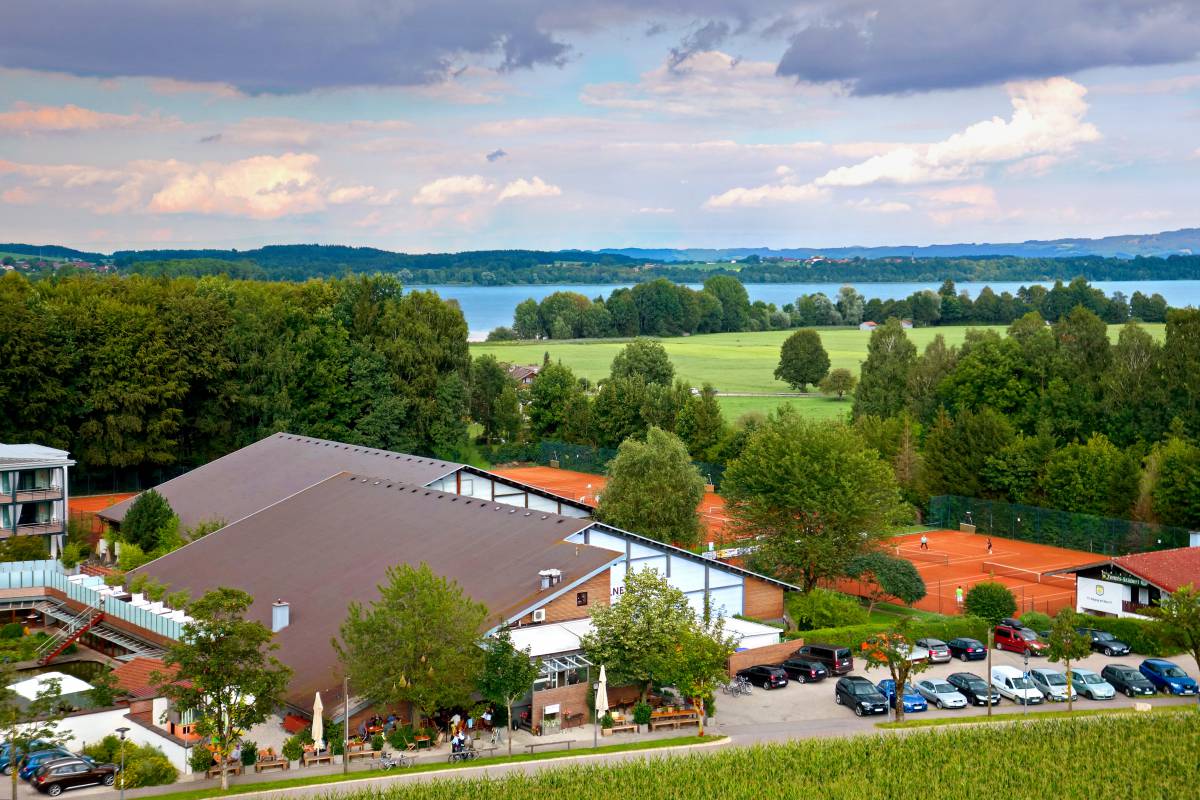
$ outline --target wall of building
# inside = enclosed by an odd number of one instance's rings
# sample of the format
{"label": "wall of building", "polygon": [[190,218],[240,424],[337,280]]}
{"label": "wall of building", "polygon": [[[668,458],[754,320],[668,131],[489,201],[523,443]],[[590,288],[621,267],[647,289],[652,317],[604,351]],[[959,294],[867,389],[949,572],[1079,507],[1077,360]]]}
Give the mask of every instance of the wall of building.
{"label": "wall of building", "polygon": [[743,585],[743,615],[759,619],[780,619],[784,615],[783,588],[755,578],[745,578]]}
{"label": "wall of building", "polygon": [[584,518],[590,516],[588,511],[552,497],[548,497],[495,477],[478,475],[464,470],[459,471],[428,484],[429,488],[473,498],[576,518]]}
{"label": "wall of building", "polygon": [[728,669],[731,677],[739,670],[752,666],[764,664],[777,664],[792,655],[804,642],[800,639],[796,639],[741,652],[735,652],[728,658]]}
{"label": "wall of building", "polygon": [[559,704],[559,709],[560,718],[565,720],[568,715],[583,714],[585,721],[590,721],[590,714],[587,703],[588,684],[582,682],[577,684],[533,693],[532,698],[531,721],[536,726],[541,727],[544,708],[549,705]]}
{"label": "wall of building", "polygon": [[[610,596],[610,572],[606,570],[541,607],[546,611],[546,624],[588,617],[592,608],[598,605],[608,605]],[[587,605],[578,605],[578,594],[585,591],[587,595]],[[527,615],[519,621],[520,625],[532,624],[532,615]]]}
{"label": "wall of building", "polygon": [[129,709],[123,707],[67,716],[58,725],[57,734],[66,738],[65,747],[76,752],[86,744],[94,743],[115,732],[118,727],[130,728],[127,734],[128,739],[140,745],[150,745],[161,749],[170,761],[183,773],[186,765],[186,752],[183,746],[132,721],[127,716]]}

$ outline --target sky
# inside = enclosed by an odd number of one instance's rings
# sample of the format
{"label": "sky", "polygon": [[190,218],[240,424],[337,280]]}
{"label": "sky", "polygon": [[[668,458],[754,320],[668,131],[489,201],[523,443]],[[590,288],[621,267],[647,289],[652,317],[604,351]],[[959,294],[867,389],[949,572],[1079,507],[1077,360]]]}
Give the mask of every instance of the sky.
{"label": "sky", "polygon": [[0,19],[0,241],[62,244],[93,250],[175,247],[246,248],[297,241],[365,245],[412,252],[513,248],[832,246],[1015,241],[1152,232],[1200,225],[1200,3],[1189,0],[790,0],[493,0],[107,0],[4,0]]}

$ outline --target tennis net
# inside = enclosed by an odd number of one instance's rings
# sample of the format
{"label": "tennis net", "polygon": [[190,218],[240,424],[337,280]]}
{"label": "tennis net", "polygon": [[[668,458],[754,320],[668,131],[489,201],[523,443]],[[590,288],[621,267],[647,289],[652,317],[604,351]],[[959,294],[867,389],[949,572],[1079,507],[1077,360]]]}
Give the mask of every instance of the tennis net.
{"label": "tennis net", "polygon": [[898,546],[895,547],[896,555],[911,561],[919,561],[937,564],[949,565],[949,555],[915,548],[903,548]]}
{"label": "tennis net", "polygon": [[1076,584],[1074,576],[1056,575],[985,560],[982,564],[982,571],[994,577],[1008,577],[1031,583],[1036,583],[1059,587],[1065,589],[1076,589]]}

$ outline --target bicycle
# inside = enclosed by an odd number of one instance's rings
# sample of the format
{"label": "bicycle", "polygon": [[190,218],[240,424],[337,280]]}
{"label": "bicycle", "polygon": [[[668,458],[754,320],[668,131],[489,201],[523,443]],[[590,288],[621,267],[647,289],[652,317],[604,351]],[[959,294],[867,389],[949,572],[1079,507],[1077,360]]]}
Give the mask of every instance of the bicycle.
{"label": "bicycle", "polygon": [[473,748],[464,748],[461,750],[451,752],[448,757],[448,763],[453,763],[461,761],[468,761],[478,759],[478,754]]}
{"label": "bicycle", "polygon": [[401,753],[394,753],[381,756],[379,760],[379,769],[388,770],[395,768],[407,768],[413,766],[416,760],[411,757]]}

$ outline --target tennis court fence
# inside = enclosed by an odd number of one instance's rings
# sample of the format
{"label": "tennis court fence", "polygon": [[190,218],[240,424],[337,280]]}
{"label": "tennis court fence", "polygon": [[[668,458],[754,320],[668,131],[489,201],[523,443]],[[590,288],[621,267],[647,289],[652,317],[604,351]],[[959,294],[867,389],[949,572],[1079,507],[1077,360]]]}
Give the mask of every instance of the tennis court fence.
{"label": "tennis court fence", "polygon": [[1038,583],[1071,590],[1076,588],[1075,576],[1059,575],[1022,568],[990,561],[984,561],[981,565],[981,571],[994,577],[1009,577],[1031,583]]}
{"label": "tennis court fence", "polygon": [[946,495],[931,497],[928,523],[955,530],[963,523],[976,525],[976,532],[1014,539],[1113,556],[1189,546],[1189,532],[1182,528],[1129,520],[1102,517],[993,500]]}

